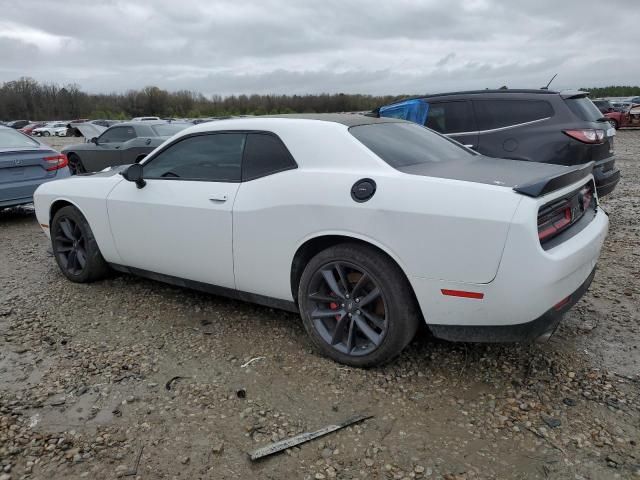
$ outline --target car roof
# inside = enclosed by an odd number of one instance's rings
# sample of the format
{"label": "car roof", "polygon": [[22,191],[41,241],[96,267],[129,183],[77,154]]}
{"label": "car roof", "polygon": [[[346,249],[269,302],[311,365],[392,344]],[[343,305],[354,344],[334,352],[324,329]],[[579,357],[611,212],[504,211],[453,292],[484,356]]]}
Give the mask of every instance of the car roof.
{"label": "car roof", "polygon": [[[579,98],[588,96],[589,92],[578,90],[567,90],[559,91],[543,89],[486,89],[484,90],[471,90],[465,91],[447,92],[417,96],[402,99],[383,105],[388,106],[412,100],[429,99],[434,99],[450,97],[457,97],[480,96],[487,95],[494,99],[498,96],[519,94],[524,96],[531,95],[559,95],[564,99]],[[373,110],[373,113],[378,113],[381,106]]]}
{"label": "car roof", "polygon": [[[402,123],[406,122],[405,120],[390,118],[379,118],[357,114],[335,113],[322,113],[320,114],[292,114],[270,115],[251,117],[256,119],[275,118],[290,119],[311,120],[338,123],[349,127],[363,125],[386,123]],[[245,118],[241,120],[249,120],[252,118]]]}
{"label": "car roof", "polygon": [[482,90],[472,90],[464,91],[446,92],[433,94],[429,94],[413,98],[430,98],[443,96],[464,95],[496,94],[538,94],[542,95],[559,94],[560,92],[552,90],[540,89],[486,89]]}

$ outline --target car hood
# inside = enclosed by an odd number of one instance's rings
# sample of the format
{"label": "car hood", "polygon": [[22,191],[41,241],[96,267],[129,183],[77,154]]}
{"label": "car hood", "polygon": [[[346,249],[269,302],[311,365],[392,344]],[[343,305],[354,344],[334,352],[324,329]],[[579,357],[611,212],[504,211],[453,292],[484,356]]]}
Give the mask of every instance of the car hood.
{"label": "car hood", "polygon": [[70,127],[77,129],[85,138],[90,139],[98,136],[108,128],[96,124],[90,123],[72,123]]}

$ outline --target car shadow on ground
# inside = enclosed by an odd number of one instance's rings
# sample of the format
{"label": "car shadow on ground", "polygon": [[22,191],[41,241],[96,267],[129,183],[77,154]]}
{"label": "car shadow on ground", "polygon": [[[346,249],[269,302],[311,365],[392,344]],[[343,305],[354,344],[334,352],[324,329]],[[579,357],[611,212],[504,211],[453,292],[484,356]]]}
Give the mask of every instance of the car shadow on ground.
{"label": "car shadow on ground", "polygon": [[16,223],[31,221],[35,218],[35,210],[32,204],[20,206],[4,208],[0,208],[0,226],[7,226]]}

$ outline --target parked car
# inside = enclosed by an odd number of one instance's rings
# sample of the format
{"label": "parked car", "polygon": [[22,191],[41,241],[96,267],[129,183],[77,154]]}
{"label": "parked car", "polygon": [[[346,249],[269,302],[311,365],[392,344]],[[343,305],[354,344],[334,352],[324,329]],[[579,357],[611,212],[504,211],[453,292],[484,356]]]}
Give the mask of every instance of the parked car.
{"label": "parked car", "polygon": [[605,99],[594,99],[592,100],[595,106],[599,109],[601,113],[605,114],[614,111],[616,111],[616,107],[609,100]]}
{"label": "parked car", "polygon": [[29,203],[33,202],[33,193],[38,186],[49,181],[70,176],[66,157],[51,148],[16,130],[5,126],[0,126],[0,209]]}
{"label": "parked car", "polygon": [[42,127],[36,128],[31,131],[34,136],[42,136],[46,137],[54,135],[57,136],[66,136],[67,126],[66,122],[49,122]]}
{"label": "parked car", "polygon": [[43,127],[47,124],[43,122],[33,122],[35,123],[30,123],[23,127],[19,129],[21,132],[30,135],[32,135],[34,129]]}
{"label": "parked car", "polygon": [[604,196],[613,191],[620,178],[620,172],[615,166],[615,156],[613,151],[615,130],[587,96],[589,92],[557,92],[546,90],[481,90],[476,91],[436,94],[380,107],[373,114],[385,117],[389,116],[411,120],[426,126],[488,156],[572,166],[595,161],[594,174],[599,196]]}
{"label": "parked car", "polygon": [[[162,121],[146,121],[144,122],[125,122],[116,124],[108,128],[96,137],[91,138],[90,142],[65,147],[62,151],[68,157],[71,170],[73,174],[100,171],[107,167],[133,163],[141,159],[168,138],[191,125],[187,123],[170,123]],[[93,130],[98,130],[94,124]],[[80,129],[80,125],[75,126]]]}
{"label": "parked car", "polygon": [[16,129],[20,129],[24,127],[30,123],[30,121],[28,120],[15,120],[7,123],[6,126]]}
{"label": "parked car", "polygon": [[305,327],[317,349],[337,361],[360,367],[378,365],[396,356],[411,341],[421,320],[440,338],[465,341],[514,341],[549,337],[564,314],[588,289],[608,226],[608,216],[599,209],[590,164],[572,167],[485,157],[419,125],[397,119],[331,114],[247,118],[204,123],[182,131],[139,163],[41,186],[34,197],[38,222],[51,239],[54,256],[65,277],[74,282],[89,282],[106,276],[110,268],[300,313]]}
{"label": "parked car", "polygon": [[84,122],[71,121],[67,126],[67,136],[84,137],[89,140],[95,136],[97,137],[109,127],[122,122],[123,121],[115,120],[98,119],[94,120],[88,120]]}
{"label": "parked car", "polygon": [[628,127],[640,127],[640,104],[628,104],[628,108],[609,112],[604,114],[605,116],[614,127],[616,129]]}

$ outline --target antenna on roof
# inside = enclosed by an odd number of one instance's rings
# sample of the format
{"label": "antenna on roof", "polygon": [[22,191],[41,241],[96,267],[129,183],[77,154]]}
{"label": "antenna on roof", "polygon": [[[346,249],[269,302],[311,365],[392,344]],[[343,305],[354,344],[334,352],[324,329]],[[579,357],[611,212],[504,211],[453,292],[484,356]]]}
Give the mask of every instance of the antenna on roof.
{"label": "antenna on roof", "polygon": [[545,90],[549,90],[548,89],[550,85],[557,76],[558,74],[557,72],[551,79],[546,86],[541,88],[541,89]]}

